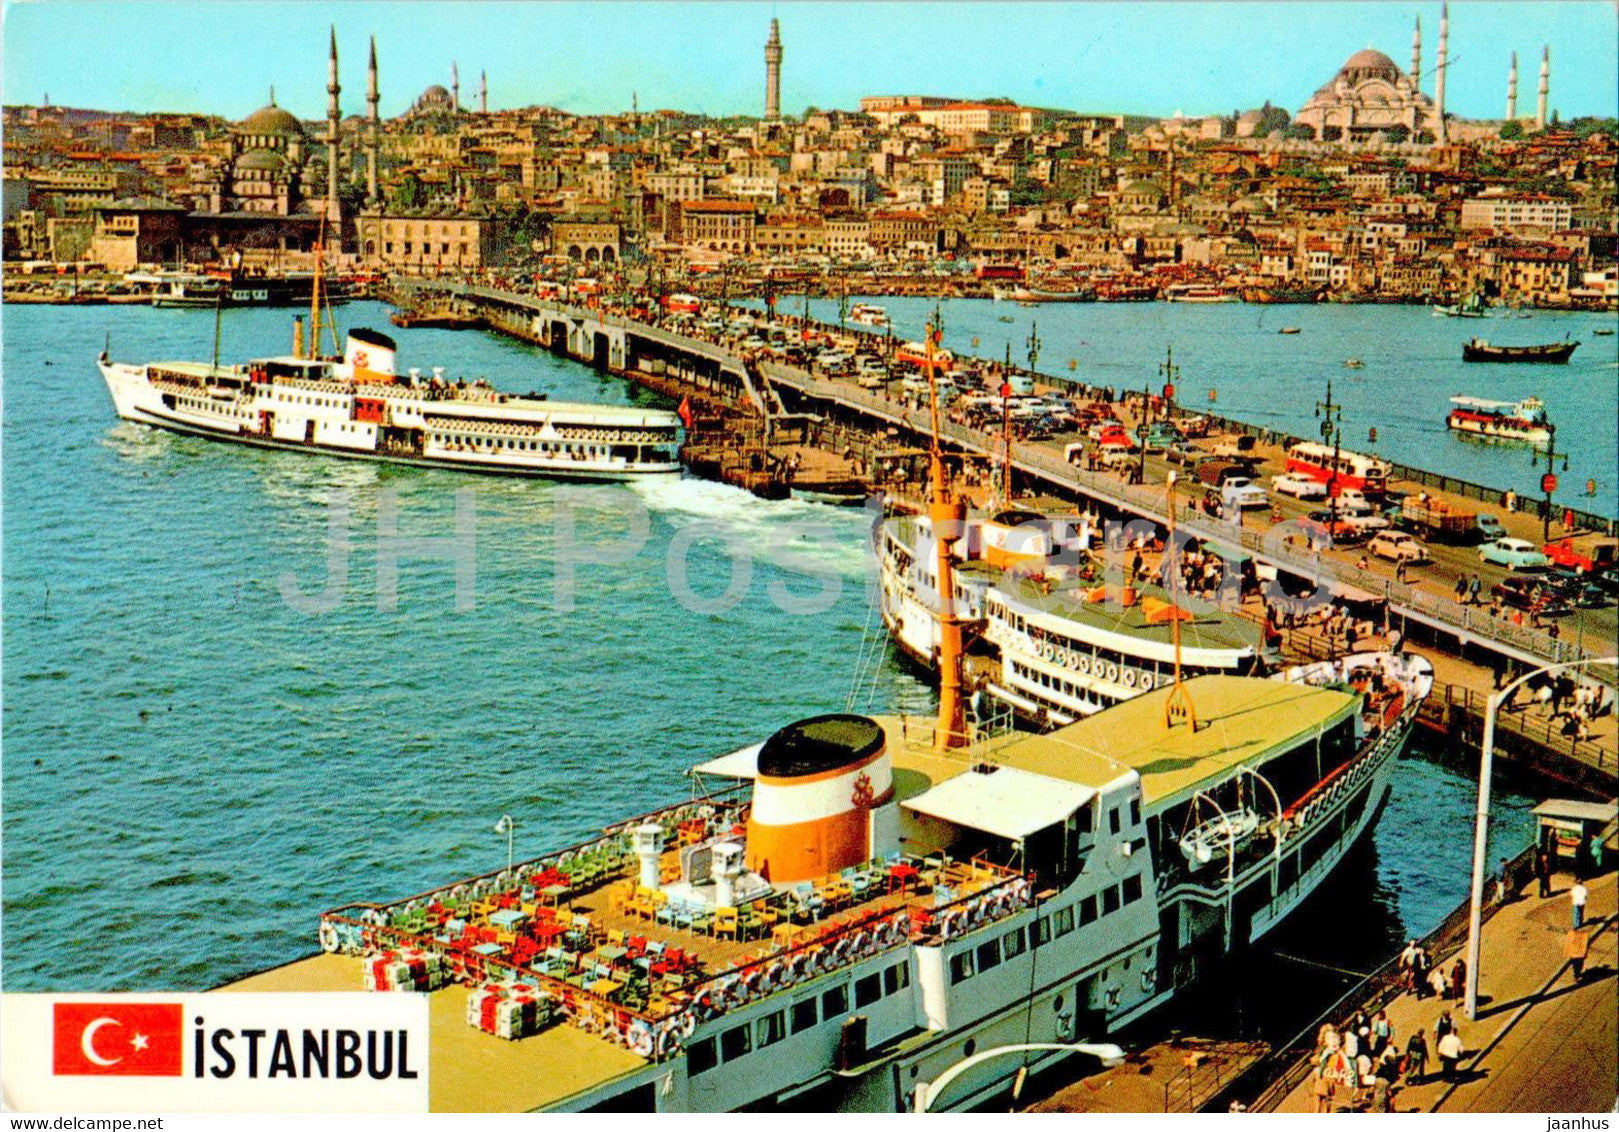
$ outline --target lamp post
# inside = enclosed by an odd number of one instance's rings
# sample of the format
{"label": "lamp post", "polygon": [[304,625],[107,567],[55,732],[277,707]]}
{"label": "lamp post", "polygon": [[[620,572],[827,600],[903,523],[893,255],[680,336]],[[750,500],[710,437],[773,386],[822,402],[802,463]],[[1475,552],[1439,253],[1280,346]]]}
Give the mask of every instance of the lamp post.
{"label": "lamp post", "polygon": [[1487,846],[1493,752],[1497,715],[1501,706],[1519,686],[1536,676],[1553,674],[1591,665],[1619,665],[1619,655],[1543,666],[1525,673],[1488,698],[1484,721],[1474,845],[1464,1008],[1465,1017],[1476,1020],[1481,939],[1482,905]]}
{"label": "lamp post", "polygon": [[[1548,441],[1546,449],[1542,453],[1539,449],[1531,448],[1531,466],[1538,469],[1541,459],[1544,458],[1546,471],[1541,476],[1540,485],[1544,496],[1542,517],[1543,521],[1543,542],[1550,540],[1549,531],[1552,509],[1552,497],[1558,485],[1558,478],[1555,471],[1556,451],[1556,425],[1547,421]],[[1569,465],[1568,455],[1564,453],[1562,461],[1562,470],[1567,473]]]}
{"label": "lamp post", "polygon": [[1320,433],[1323,439],[1331,442],[1333,449],[1333,465],[1329,475],[1327,488],[1329,508],[1329,537],[1335,537],[1337,519],[1336,486],[1340,456],[1342,404],[1333,402],[1331,378],[1327,380],[1326,401],[1317,403],[1315,415],[1322,419]]}
{"label": "lamp post", "polygon": [[514,822],[511,816],[504,813],[494,826],[494,832],[506,834],[508,841],[508,862],[507,871],[510,872],[513,866],[514,854]]}
{"label": "lamp post", "polygon": [[1088,1054],[1096,1057],[1109,1069],[1123,1062],[1126,1054],[1120,1046],[1110,1043],[1020,1043],[992,1048],[976,1053],[955,1064],[931,1082],[918,1082],[915,1095],[915,1112],[926,1113],[932,1104],[950,1083],[967,1070],[983,1062],[1009,1054],[1030,1051],[1062,1051]]}

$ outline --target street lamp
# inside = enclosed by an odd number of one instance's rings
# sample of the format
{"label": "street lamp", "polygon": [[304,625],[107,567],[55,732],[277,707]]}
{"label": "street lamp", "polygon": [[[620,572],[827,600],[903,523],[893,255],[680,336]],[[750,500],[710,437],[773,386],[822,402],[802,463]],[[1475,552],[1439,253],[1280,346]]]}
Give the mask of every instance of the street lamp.
{"label": "street lamp", "polygon": [[1327,487],[1329,508],[1329,536],[1336,536],[1337,510],[1337,483],[1340,455],[1342,404],[1333,402],[1331,378],[1327,380],[1326,401],[1317,403],[1315,415],[1321,418],[1320,434],[1324,440],[1330,440],[1333,448],[1333,463]]}
{"label": "street lamp", "polygon": [[1481,938],[1482,907],[1496,719],[1499,709],[1519,686],[1538,675],[1549,675],[1591,665],[1619,665],[1619,655],[1549,665],[1528,671],[1488,698],[1484,720],[1474,846],[1464,1009],[1468,1020],[1476,1020]]}
{"label": "street lamp", "polygon": [[1030,1051],[1060,1051],[1088,1054],[1097,1058],[1108,1068],[1122,1064],[1126,1056],[1123,1048],[1111,1043],[1019,1043],[988,1049],[972,1055],[951,1067],[931,1082],[918,1082],[915,1095],[915,1112],[926,1113],[945,1088],[965,1071],[983,1062],[1009,1054]]}
{"label": "street lamp", "polygon": [[495,833],[504,833],[508,840],[508,861],[507,872],[511,871],[513,865],[514,847],[514,821],[510,815],[503,814],[494,827]]}
{"label": "street lamp", "polygon": [[[1558,478],[1555,472],[1556,450],[1556,425],[1547,421],[1548,441],[1544,454],[1537,448],[1531,448],[1531,466],[1538,468],[1544,455],[1546,471],[1542,474],[1540,484],[1544,495],[1543,510],[1543,541],[1550,541],[1549,531],[1552,509],[1552,497],[1558,485]],[[1564,472],[1568,472],[1569,464],[1568,454],[1564,453],[1562,463]]]}

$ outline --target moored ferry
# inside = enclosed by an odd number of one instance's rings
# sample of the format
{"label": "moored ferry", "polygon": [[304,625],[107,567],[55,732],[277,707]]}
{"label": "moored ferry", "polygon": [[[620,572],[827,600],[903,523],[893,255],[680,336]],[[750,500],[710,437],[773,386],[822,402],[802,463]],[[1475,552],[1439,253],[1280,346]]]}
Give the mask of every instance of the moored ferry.
{"label": "moored ferry", "polygon": [[1486,438],[1544,444],[1550,441],[1551,429],[1546,417],[1544,402],[1532,397],[1515,402],[1482,399],[1466,396],[1456,396],[1449,400],[1453,407],[1447,415],[1447,426],[1454,431]]}
{"label": "moored ferry", "polygon": [[343,357],[278,356],[228,366],[196,361],[118,363],[103,353],[97,362],[120,418],[180,433],[255,446],[493,473],[577,479],[615,480],[678,473],[679,418],[672,412],[626,407],[565,403],[498,392],[484,383],[448,382],[438,368],[426,379],[416,370],[397,374],[395,340],[372,330],[350,330]]}
{"label": "moored ferry", "polygon": [[1239,301],[1239,296],[1221,287],[1205,284],[1175,284],[1166,289],[1163,296],[1165,301],[1189,303],[1223,303]]}

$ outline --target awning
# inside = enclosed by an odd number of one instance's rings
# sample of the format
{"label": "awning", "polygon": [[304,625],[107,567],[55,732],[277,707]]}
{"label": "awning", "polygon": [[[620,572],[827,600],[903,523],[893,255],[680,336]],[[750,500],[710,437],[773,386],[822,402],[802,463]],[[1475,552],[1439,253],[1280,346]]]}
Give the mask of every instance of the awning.
{"label": "awning", "polygon": [[1038,831],[1065,821],[1070,815],[1091,802],[1098,792],[1088,787],[1009,767],[997,767],[984,772],[971,771],[958,775],[901,804],[912,811],[1018,842]]}
{"label": "awning", "polygon": [[1577,800],[1551,799],[1538,804],[1532,812],[1537,818],[1596,824],[1604,826],[1619,817],[1619,802],[1598,803]]}
{"label": "awning", "polygon": [[752,780],[757,777],[757,759],[763,743],[745,747],[729,754],[718,757],[693,767],[688,771],[688,775],[709,775],[745,781]]}

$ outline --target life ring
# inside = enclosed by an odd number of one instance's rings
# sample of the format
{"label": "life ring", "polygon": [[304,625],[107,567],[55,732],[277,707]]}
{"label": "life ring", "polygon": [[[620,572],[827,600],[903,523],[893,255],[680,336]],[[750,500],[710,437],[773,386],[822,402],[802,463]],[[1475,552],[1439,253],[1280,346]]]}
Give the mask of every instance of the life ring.
{"label": "life ring", "polygon": [[682,1014],[678,1023],[682,1039],[689,1039],[695,1031],[697,1023],[696,1018],[690,1010]]}
{"label": "life ring", "polygon": [[804,952],[797,952],[787,960],[787,976],[791,983],[795,983],[803,979],[808,974],[808,955]]}
{"label": "life ring", "polygon": [[1076,671],[1083,675],[1089,674],[1091,666],[1091,661],[1089,656],[1081,653],[1076,660]]}
{"label": "life ring", "polygon": [[954,938],[962,918],[962,912],[954,911],[943,916],[940,921],[940,933],[942,938],[949,939]]}
{"label": "life ring", "polygon": [[1053,660],[1055,656],[1055,648],[1051,644],[1047,643],[1040,646],[1040,655],[1049,662]]}
{"label": "life ring", "polygon": [[1154,673],[1144,671],[1140,674],[1139,685],[1142,691],[1151,691],[1154,687],[1156,682]]}
{"label": "life ring", "polygon": [[655,1046],[653,1036],[648,1029],[639,1027],[630,1031],[628,1038],[628,1046],[639,1056],[650,1059],[654,1052]]}
{"label": "life ring", "polygon": [[843,965],[848,959],[851,948],[851,943],[849,936],[840,936],[831,946],[831,962],[834,967]]}
{"label": "life ring", "polygon": [[655,1059],[659,1061],[665,1060],[679,1049],[679,1038],[672,1026],[665,1026],[657,1031],[655,1039]]}
{"label": "life ring", "polygon": [[1130,688],[1134,688],[1136,684],[1136,672],[1132,669],[1126,668],[1123,673],[1122,677],[1122,681],[1125,687]]}
{"label": "life ring", "polygon": [[1065,649],[1062,653],[1061,662],[1063,667],[1070,669],[1075,667],[1077,660],[1076,654],[1073,651]]}
{"label": "life ring", "polygon": [[334,926],[328,922],[323,920],[320,924],[318,933],[320,945],[323,951],[327,953],[334,953],[338,950],[339,944],[338,934]]}
{"label": "life ring", "polygon": [[872,934],[863,930],[854,934],[851,946],[852,952],[856,957],[864,956],[870,953],[872,946]]}
{"label": "life ring", "polygon": [[1105,671],[1105,678],[1110,682],[1114,683],[1118,682],[1119,670],[1117,663],[1108,662],[1106,666]]}

